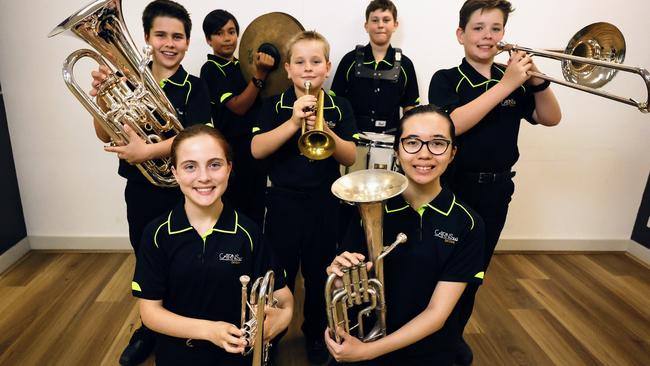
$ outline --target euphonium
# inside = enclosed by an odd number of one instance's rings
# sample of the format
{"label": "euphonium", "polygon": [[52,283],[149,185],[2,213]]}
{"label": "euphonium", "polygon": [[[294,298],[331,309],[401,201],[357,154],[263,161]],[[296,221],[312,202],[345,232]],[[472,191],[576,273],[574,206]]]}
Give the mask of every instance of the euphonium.
{"label": "euphonium", "polygon": [[[309,131],[306,131],[306,120],[303,120],[302,125],[302,130],[301,135],[298,141],[298,148],[303,155],[309,159],[314,160],[322,160],[328,158],[334,153],[335,147],[335,139],[324,131],[324,92],[321,88],[319,92],[316,109],[316,121],[313,129]],[[309,94],[311,84],[308,80],[305,84],[306,94]]]}
{"label": "euphonium", "polygon": [[[155,143],[174,136],[183,129],[176,115],[175,109],[153,77],[148,67],[150,56],[149,52],[143,57],[137,52],[123,20],[121,0],[96,0],[69,17],[52,30],[48,36],[51,37],[67,30],[71,31],[90,45],[100,53],[85,49],[77,50],[68,56],[63,65],[63,77],[69,89],[100,124],[115,145],[126,145],[129,141],[123,126],[127,125],[147,143]],[[97,87],[98,93],[96,100],[92,100],[79,86],[74,79],[73,69],[77,61],[85,57],[93,58],[98,64],[108,66],[114,72]],[[170,158],[148,160],[136,166],[152,184],[163,187],[177,186],[171,171]],[[126,82],[118,76],[117,71],[126,78]]]}
{"label": "euphonium", "polygon": [[[383,258],[399,244],[406,242],[407,236],[401,232],[390,246],[385,247],[383,243],[383,219],[384,201],[403,192],[407,186],[407,179],[399,173],[382,169],[371,169],[358,171],[345,175],[332,184],[332,193],[346,202],[355,203],[359,208],[366,237],[369,258],[373,265],[368,274],[365,262],[355,266],[343,269],[343,288],[335,288],[335,282],[339,277],[334,273],[328,277],[325,289],[326,309],[330,334],[339,343],[339,337],[336,333],[336,327],[342,327],[347,333],[356,328],[356,336],[365,342],[373,341],[386,335],[386,305],[384,295],[384,283]],[[358,313],[357,324],[350,327],[347,310],[363,304],[369,304]],[[376,314],[376,324],[366,335],[363,325],[363,317],[370,315],[373,310]]]}
{"label": "euphonium", "polygon": [[271,343],[264,341],[264,331],[265,309],[266,306],[274,307],[276,302],[273,296],[274,288],[274,272],[270,269],[264,276],[257,279],[252,285],[250,295],[250,301],[248,298],[248,291],[247,287],[251,277],[244,275],[239,278],[242,285],[241,296],[241,327],[244,331],[244,335],[248,343],[243,354],[248,356],[252,351],[252,366],[262,366],[267,364]]}

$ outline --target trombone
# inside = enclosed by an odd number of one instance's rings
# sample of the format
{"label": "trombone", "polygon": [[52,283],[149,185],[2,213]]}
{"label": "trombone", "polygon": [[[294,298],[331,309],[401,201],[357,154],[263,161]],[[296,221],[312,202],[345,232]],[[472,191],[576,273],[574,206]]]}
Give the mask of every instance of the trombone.
{"label": "trombone", "polygon": [[[583,28],[572,37],[564,50],[543,50],[533,49],[503,42],[497,44],[498,51],[523,51],[527,53],[562,61],[562,70],[565,81],[554,78],[538,72],[528,72],[531,76],[596,95],[636,107],[643,113],[650,113],[650,74],[646,69],[622,65],[626,49],[624,37],[617,27],[608,23],[600,22],[591,24]],[[646,102],[638,102],[632,98],[628,98],[597,90],[611,80],[619,70],[640,75],[644,80],[647,92]]]}

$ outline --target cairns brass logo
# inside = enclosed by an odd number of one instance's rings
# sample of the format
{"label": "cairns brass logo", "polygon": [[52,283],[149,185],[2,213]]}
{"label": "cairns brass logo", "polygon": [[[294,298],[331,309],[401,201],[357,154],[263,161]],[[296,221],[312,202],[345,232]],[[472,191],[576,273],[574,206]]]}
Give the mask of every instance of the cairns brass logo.
{"label": "cairns brass logo", "polygon": [[437,229],[435,229],[434,234],[437,237],[443,239],[445,243],[450,244],[454,244],[458,241],[458,237],[451,233],[448,233],[444,231]]}
{"label": "cairns brass logo", "polygon": [[242,256],[241,258],[239,254],[223,253],[219,253],[218,258],[218,260],[223,261],[227,261],[231,263],[232,264],[239,264],[243,261]]}

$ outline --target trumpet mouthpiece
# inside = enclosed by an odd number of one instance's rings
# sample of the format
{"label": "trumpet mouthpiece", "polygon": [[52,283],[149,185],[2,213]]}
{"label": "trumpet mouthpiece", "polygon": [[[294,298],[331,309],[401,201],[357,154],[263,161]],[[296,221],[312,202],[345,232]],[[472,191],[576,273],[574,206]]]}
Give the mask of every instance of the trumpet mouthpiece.
{"label": "trumpet mouthpiece", "polygon": [[250,281],[250,277],[246,275],[241,275],[239,279],[242,285],[243,286],[247,286]]}

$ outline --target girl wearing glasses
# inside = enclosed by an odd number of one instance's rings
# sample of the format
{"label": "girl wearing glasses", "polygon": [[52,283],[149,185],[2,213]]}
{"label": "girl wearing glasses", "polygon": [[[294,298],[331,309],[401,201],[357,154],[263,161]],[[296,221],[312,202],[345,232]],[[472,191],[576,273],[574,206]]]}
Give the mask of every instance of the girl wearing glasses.
{"label": "girl wearing glasses", "polygon": [[[457,200],[453,193],[441,186],[440,178],[456,153],[454,126],[448,115],[434,105],[424,105],[406,112],[400,123],[394,148],[400,165],[409,183],[408,188],[400,195],[386,201],[384,213],[384,238],[394,238],[400,231],[408,235],[408,241],[399,246],[384,259],[385,277],[385,296],[387,307],[387,336],[376,341],[364,343],[340,329],[336,329],[342,340],[340,345],[325,332],[325,339],[329,351],[338,362],[370,361],[371,365],[452,365],[457,341],[462,330],[458,325],[456,304],[468,282],[480,284],[483,277],[482,269],[484,232],[482,219],[468,207]],[[366,252],[360,220],[352,220],[353,224],[341,246],[347,250],[336,257],[327,269],[328,274],[335,273],[342,277],[342,269],[364,260]]]}

